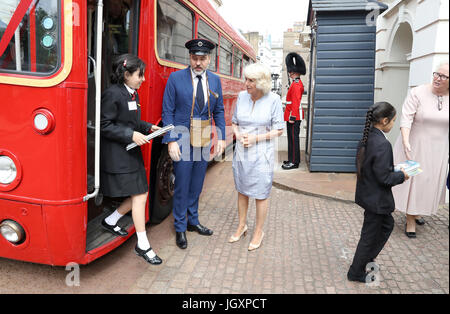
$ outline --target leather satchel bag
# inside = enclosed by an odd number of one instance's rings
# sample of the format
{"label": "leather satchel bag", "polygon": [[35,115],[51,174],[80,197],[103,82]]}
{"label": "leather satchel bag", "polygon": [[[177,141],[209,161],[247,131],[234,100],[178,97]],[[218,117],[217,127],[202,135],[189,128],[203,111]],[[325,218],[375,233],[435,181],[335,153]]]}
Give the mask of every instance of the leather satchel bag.
{"label": "leather satchel bag", "polygon": [[211,139],[211,133],[212,129],[211,124],[211,117],[207,120],[195,119],[191,117],[190,128],[190,142],[192,147],[206,147],[210,145]]}
{"label": "leather satchel bag", "polygon": [[[210,145],[211,141],[212,128],[211,121],[210,105],[209,92],[207,96],[208,108],[208,120],[203,120],[200,118],[194,118],[193,115],[195,103],[195,96],[193,92],[193,97],[191,113],[190,122],[190,143],[192,147],[206,147]],[[209,88],[206,89],[209,91]]]}

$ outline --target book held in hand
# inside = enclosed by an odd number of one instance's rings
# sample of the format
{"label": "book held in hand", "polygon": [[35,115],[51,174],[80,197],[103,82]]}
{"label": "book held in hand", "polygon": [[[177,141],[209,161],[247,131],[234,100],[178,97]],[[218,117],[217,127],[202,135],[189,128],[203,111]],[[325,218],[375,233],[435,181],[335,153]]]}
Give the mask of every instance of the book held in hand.
{"label": "book held in hand", "polygon": [[399,171],[402,169],[411,177],[415,176],[419,174],[424,171],[420,168],[420,163],[410,160],[408,160],[398,164],[394,167],[394,171],[398,172]]}
{"label": "book held in hand", "polygon": [[[148,141],[156,137],[164,134],[170,131],[175,128],[172,124],[171,124],[152,133],[146,136],[146,138]],[[133,142],[134,143],[130,143],[126,148],[127,152],[128,151],[138,146],[137,144]]]}

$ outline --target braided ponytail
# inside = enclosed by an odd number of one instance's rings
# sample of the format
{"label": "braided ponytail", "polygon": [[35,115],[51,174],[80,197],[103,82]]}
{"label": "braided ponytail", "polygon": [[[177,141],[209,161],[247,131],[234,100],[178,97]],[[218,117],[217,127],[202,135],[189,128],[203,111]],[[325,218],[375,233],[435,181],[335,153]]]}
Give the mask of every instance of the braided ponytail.
{"label": "braided ponytail", "polygon": [[367,142],[369,134],[369,132],[371,128],[373,120],[373,106],[367,111],[366,118],[365,127],[363,133],[363,137],[361,141],[360,142],[357,153],[356,158],[357,177],[360,178],[361,176],[362,165],[365,158],[365,154]]}
{"label": "braided ponytail", "polygon": [[378,123],[384,119],[384,118],[388,118],[388,121],[390,121],[394,118],[396,114],[396,110],[390,103],[386,102],[378,102],[371,106],[367,112],[366,117],[365,127],[363,133],[363,137],[360,142],[358,148],[356,158],[357,177],[360,179],[362,174],[362,165],[364,161],[365,157],[366,148],[370,130],[374,124]]}

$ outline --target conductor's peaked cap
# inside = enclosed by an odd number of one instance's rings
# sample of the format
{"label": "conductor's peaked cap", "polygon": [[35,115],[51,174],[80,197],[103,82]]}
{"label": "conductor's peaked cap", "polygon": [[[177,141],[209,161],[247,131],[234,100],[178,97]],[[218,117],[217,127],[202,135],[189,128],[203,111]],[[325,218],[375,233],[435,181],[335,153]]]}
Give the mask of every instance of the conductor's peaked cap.
{"label": "conductor's peaked cap", "polygon": [[198,55],[205,55],[210,54],[211,50],[215,48],[215,44],[205,39],[195,39],[188,41],[185,45],[186,48],[189,49],[189,53],[191,54]]}
{"label": "conductor's peaked cap", "polygon": [[286,56],[286,60],[287,72],[290,73],[292,72],[299,73],[302,75],[306,75],[306,66],[304,61],[302,57],[296,53],[292,52],[294,53],[290,53]]}

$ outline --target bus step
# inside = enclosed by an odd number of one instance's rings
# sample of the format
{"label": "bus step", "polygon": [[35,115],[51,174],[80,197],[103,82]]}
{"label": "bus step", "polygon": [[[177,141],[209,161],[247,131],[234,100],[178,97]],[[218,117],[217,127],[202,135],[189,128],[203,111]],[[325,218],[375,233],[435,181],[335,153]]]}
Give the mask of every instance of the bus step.
{"label": "bus step", "polygon": [[[111,233],[105,230],[101,225],[102,220],[106,218],[111,212],[104,212],[92,220],[88,222],[87,231],[87,236],[86,251],[88,252],[92,250],[102,246],[113,240],[117,237]],[[132,217],[128,215],[123,216],[118,223],[119,226],[127,230],[133,225]]]}

